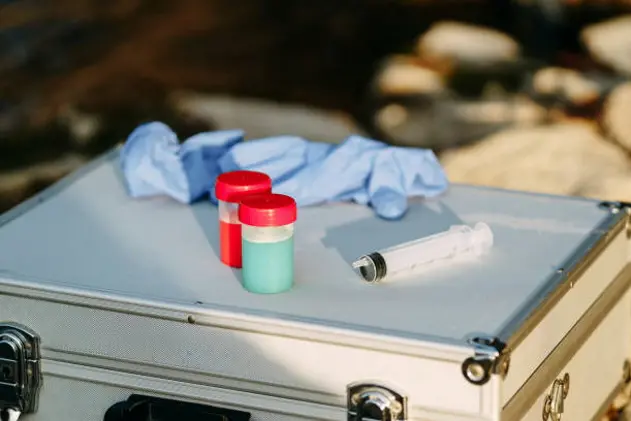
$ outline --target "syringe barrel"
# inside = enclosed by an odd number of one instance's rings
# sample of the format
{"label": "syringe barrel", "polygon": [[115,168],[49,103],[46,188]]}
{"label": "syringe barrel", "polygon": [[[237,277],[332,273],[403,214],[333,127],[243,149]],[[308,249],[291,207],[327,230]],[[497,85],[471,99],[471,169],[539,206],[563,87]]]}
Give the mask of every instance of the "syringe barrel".
{"label": "syringe barrel", "polygon": [[487,224],[477,223],[474,229],[465,225],[452,226],[449,230],[433,235],[377,251],[359,258],[353,265],[359,272],[363,279],[369,282],[378,282],[387,277],[391,277],[419,266],[436,261],[464,255],[480,255],[493,245],[493,235]]}

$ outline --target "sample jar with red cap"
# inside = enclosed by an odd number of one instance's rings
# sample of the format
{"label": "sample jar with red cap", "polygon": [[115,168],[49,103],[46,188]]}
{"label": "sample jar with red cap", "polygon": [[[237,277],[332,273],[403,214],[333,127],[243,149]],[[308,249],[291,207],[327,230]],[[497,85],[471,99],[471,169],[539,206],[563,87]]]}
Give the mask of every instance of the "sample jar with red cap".
{"label": "sample jar with red cap", "polygon": [[218,200],[219,228],[220,259],[224,264],[236,268],[242,268],[242,251],[241,228],[238,215],[239,203],[243,198],[253,194],[270,193],[272,188],[272,179],[264,173],[253,171],[241,170],[224,173],[217,177],[215,185],[215,194]]}
{"label": "sample jar with red cap", "polygon": [[297,218],[297,208],[295,200],[289,196],[278,194],[268,194],[247,197],[242,200],[239,209],[239,219],[242,225],[242,243],[243,257],[242,280],[244,288],[251,293],[270,294],[285,292],[293,286],[294,280],[294,224]]}

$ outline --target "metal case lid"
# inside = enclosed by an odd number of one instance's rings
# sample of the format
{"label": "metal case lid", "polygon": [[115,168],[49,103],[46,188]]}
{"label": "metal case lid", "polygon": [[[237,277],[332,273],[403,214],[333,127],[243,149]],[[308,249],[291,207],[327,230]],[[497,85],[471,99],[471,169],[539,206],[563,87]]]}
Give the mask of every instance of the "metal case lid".
{"label": "metal case lid", "polygon": [[[467,340],[480,332],[493,338],[533,311],[553,283],[559,269],[589,250],[618,220],[593,200],[524,193],[471,186],[453,185],[445,196],[431,200],[413,199],[405,219],[397,222],[379,220],[369,208],[348,203],[302,209],[296,225],[296,284],[291,292],[272,296],[249,294],[240,285],[239,272],[222,265],[217,256],[217,209],[205,201],[188,207],[164,198],[137,201],[127,197],[114,152],[6,215],[0,221],[0,282],[125,302],[203,312],[219,311],[273,320],[391,337],[472,349]],[[479,260],[438,267],[414,278],[390,284],[368,285],[357,279],[349,263],[362,254],[441,231],[454,224],[472,224],[483,220],[494,230],[495,244],[489,254]]]}

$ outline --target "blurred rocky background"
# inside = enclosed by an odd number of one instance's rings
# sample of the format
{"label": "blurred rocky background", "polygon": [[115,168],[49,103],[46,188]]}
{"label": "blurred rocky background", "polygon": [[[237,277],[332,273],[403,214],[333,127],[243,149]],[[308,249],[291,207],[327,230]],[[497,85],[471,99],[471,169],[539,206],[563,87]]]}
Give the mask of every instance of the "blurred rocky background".
{"label": "blurred rocky background", "polygon": [[[280,134],[297,134],[319,141],[338,142],[351,133],[359,133],[399,145],[429,147],[437,152],[452,182],[616,200],[631,201],[631,0],[150,0],[0,0],[0,212],[8,209],[124,139],[141,122],[164,120],[183,138],[203,130],[243,127],[250,138]],[[627,402],[622,396],[606,417],[614,420]]]}
{"label": "blurred rocky background", "polygon": [[314,140],[338,142],[351,133],[360,133],[398,145],[430,147],[438,153],[452,182],[617,200],[631,200],[631,0],[321,0],[314,2],[291,0],[111,0],[0,0],[0,210],[8,209],[122,140],[140,123],[159,119],[171,125],[182,138],[203,130],[243,127],[251,138],[277,134],[299,134]]}

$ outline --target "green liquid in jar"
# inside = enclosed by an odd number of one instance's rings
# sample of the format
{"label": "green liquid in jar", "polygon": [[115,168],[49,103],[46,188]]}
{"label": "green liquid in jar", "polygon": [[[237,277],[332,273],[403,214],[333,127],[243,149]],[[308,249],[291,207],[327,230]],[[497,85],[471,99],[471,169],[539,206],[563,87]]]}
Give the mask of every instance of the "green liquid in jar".
{"label": "green liquid in jar", "polygon": [[242,242],[242,280],[244,288],[250,292],[262,294],[271,294],[284,292],[288,290],[293,286],[294,274],[294,243],[293,236],[284,240],[272,243],[268,242],[250,242],[244,238]]}

